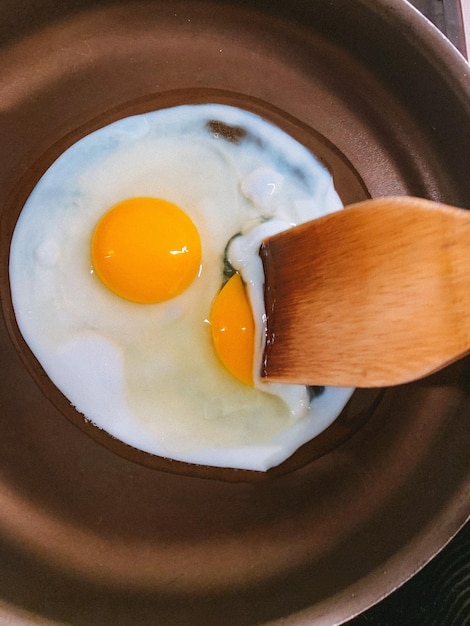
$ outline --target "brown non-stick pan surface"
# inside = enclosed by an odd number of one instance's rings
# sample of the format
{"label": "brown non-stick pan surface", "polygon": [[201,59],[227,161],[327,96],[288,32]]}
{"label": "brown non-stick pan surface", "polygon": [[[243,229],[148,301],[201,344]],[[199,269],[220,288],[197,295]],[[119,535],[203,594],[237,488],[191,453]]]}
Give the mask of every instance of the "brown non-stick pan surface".
{"label": "brown non-stick pan surface", "polygon": [[224,101],[256,111],[279,124],[314,150],[330,166],[344,203],[370,196],[407,193],[470,207],[470,69],[449,43],[407,3],[397,0],[337,0],[224,2],[67,0],[60,2],[3,0],[0,10],[0,180],[1,248],[0,283],[3,315],[0,328],[0,615],[5,623],[17,624],[246,626],[267,623],[328,625],[343,622],[380,600],[426,564],[466,522],[470,511],[470,361],[466,359],[422,381],[392,389],[356,392],[335,426],[280,467],[266,474],[197,468],[141,455],[87,426],[49,382],[21,340],[11,308],[8,275],[9,240],[23,202],[45,168],[76,138],[120,116],[182,102]]}

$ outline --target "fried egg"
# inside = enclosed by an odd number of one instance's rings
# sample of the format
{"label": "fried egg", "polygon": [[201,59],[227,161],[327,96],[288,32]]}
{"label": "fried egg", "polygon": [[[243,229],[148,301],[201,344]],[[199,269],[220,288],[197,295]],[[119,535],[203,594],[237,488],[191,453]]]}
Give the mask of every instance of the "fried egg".
{"label": "fried egg", "polygon": [[124,118],[87,135],[67,149],[42,176],[21,211],[11,242],[10,279],[13,307],[23,337],[53,383],[88,421],[125,443],[149,453],[191,463],[263,471],[278,464],[332,423],[351,396],[352,389],[326,388],[314,395],[307,387],[267,384],[258,375],[263,345],[263,272],[258,250],[262,237],[341,208],[330,173],[308,150],[269,121],[239,108],[215,103],[178,106]]}

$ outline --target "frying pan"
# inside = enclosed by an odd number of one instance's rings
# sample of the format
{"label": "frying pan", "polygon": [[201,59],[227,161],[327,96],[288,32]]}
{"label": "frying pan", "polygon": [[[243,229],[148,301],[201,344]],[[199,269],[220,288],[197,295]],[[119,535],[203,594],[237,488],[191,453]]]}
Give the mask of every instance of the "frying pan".
{"label": "frying pan", "polygon": [[22,204],[44,170],[66,147],[88,132],[122,116],[182,102],[221,101],[254,110],[279,124],[317,153],[330,168],[344,203],[370,196],[411,194],[469,208],[470,116],[470,69],[456,50],[404,0],[193,1],[71,0],[62,1],[6,0],[0,8],[0,194],[1,226],[0,290],[3,315],[0,321],[2,387],[0,393],[0,615],[13,624],[136,625],[179,625],[330,624],[343,623],[380,600],[416,573],[451,539],[468,518],[470,510],[469,424],[470,362],[467,358],[422,381],[392,389],[356,392],[335,425],[281,466],[263,474],[187,466],[137,453],[85,423],[47,379],[20,336],[11,307],[8,274],[9,241]]}

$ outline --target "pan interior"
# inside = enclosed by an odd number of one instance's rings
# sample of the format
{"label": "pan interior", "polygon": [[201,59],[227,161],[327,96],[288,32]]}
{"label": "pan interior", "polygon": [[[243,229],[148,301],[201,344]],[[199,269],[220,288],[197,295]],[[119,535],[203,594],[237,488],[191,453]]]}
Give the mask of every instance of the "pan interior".
{"label": "pan interior", "polygon": [[7,274],[9,242],[21,205],[46,167],[75,139],[118,117],[188,100],[233,103],[263,114],[321,154],[337,178],[338,189],[345,203],[369,196],[407,193],[462,206],[470,205],[466,168],[470,158],[469,86],[462,78],[464,63],[402,2],[291,2],[288,8],[282,2],[65,2],[57,6],[26,0],[18,12],[16,2],[5,2],[1,22],[2,57],[0,64],[3,149],[0,156],[1,256],[0,290],[4,315],[0,328],[2,374],[0,522],[2,596],[4,603],[63,624],[249,624],[274,622],[290,615],[292,623],[321,618],[340,623],[375,602],[415,572],[453,535],[468,516],[468,411],[469,367],[466,359],[425,381],[378,393],[357,393],[336,427],[323,440],[301,450],[294,463],[257,480],[242,473],[222,475],[148,463],[83,430],[64,399],[49,384],[21,342],[10,306]]}

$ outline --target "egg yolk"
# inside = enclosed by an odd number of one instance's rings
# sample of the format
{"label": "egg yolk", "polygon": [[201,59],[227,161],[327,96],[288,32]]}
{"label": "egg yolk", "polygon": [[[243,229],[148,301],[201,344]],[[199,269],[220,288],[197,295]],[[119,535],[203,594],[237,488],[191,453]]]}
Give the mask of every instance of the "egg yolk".
{"label": "egg yolk", "polygon": [[140,303],[157,303],[173,298],[184,291],[191,283],[199,272],[201,261],[201,244],[199,234],[194,224],[187,214],[174,204],[165,200],[147,197],[136,197],[121,202],[111,208],[101,219],[96,226],[92,239],[92,262],[95,271],[104,284],[112,291],[123,298]]}
{"label": "egg yolk", "polygon": [[238,272],[230,278],[216,297],[211,308],[211,327],[212,339],[216,353],[229,372],[242,382],[248,385],[253,385],[254,333],[254,323],[252,311],[243,282]]}

